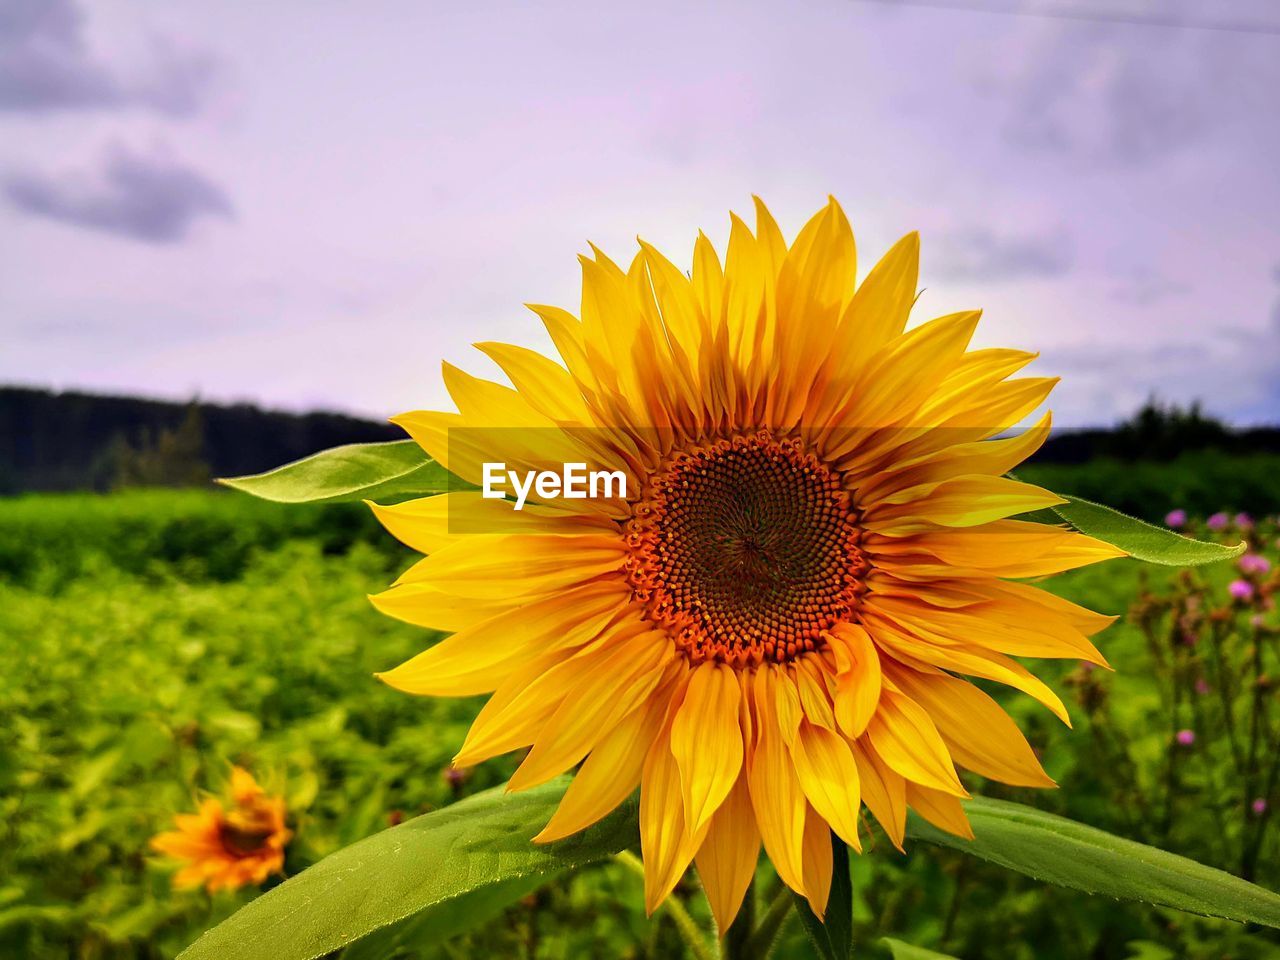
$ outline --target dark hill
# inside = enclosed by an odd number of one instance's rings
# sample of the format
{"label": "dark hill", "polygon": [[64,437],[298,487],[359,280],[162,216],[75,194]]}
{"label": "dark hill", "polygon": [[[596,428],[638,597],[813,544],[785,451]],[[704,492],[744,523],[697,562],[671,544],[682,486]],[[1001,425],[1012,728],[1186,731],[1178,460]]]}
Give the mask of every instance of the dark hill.
{"label": "dark hill", "polygon": [[264,410],[249,404],[179,403],[129,397],[0,386],[0,493],[55,490],[105,489],[132,481],[174,483],[187,477],[228,476],[257,472],[335,445],[404,438],[395,426],[333,413],[294,414]]}

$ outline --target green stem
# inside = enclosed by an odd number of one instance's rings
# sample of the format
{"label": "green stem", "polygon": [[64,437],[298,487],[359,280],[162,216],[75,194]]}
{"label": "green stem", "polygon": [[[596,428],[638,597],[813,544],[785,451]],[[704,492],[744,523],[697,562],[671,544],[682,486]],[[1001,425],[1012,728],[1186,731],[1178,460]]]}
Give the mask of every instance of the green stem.
{"label": "green stem", "polygon": [[745,960],[755,960],[768,957],[784,923],[789,917],[795,905],[795,899],[786,885],[780,883],[779,888],[756,929],[747,942],[741,956]]}
{"label": "green stem", "polygon": [[[705,931],[700,927],[674,893],[663,901],[662,908],[667,911],[695,960],[718,960],[719,954],[718,948],[711,946],[708,942]],[[644,868],[641,860],[628,850],[624,850],[614,855],[613,859],[643,879],[644,875]]]}
{"label": "green stem", "polygon": [[721,951],[725,960],[757,960],[748,950],[753,929],[755,925],[756,901],[754,878],[748,886],[743,901],[736,916],[724,936],[721,946]]}

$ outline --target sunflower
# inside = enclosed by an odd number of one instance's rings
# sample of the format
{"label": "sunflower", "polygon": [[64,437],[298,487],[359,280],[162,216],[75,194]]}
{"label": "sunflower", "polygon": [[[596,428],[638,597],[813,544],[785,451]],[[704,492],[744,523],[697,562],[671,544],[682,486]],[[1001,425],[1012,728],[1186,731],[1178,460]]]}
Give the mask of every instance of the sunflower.
{"label": "sunflower", "polygon": [[264,882],[271,874],[283,872],[284,848],[292,835],[285,825],[285,805],[282,798],[267,796],[249,772],[237,766],[232,768],[230,784],[231,805],[227,810],[217,798],[204,799],[196,814],[180,814],[175,817],[175,830],[157,835],[151,842],[153,849],[186,863],[174,876],[174,885],[182,889],[203,885],[210,893]]}
{"label": "sunflower", "polygon": [[782,880],[823,915],[832,875],[831,832],[861,851],[863,804],[900,849],[908,806],[945,831],[970,837],[958,768],[1018,786],[1053,786],[1016,724],[968,676],[1010,685],[1070,723],[1062,701],[1015,658],[1071,658],[1106,665],[1089,638],[1113,621],[1030,586],[1025,581],[1121,555],[1121,550],[1070,530],[1013,517],[1063,502],[1055,494],[1007,477],[1049,434],[1049,414],[1021,433],[1007,435],[1045,401],[1056,380],[1013,376],[1036,355],[1010,349],[967,349],[980,312],[952,313],[906,329],[917,291],[919,237],[904,236],[857,285],[855,243],[848,221],[833,198],[789,245],[759,199],[755,232],[734,215],[724,262],[700,233],[688,275],[645,242],[626,270],[597,250],[582,259],[581,315],[534,305],[563,362],[501,342],[477,344],[513,386],[476,378],[446,363],[443,376],[458,413],[412,412],[392,419],[456,476],[479,486],[486,462],[529,471],[568,461],[624,473],[627,494],[609,499],[533,498],[523,511],[470,489],[373,509],[391,533],[426,556],[373,601],[385,614],[453,634],[380,678],[400,691],[440,697],[491,693],[454,761],[463,766],[529,747],[508,788],[519,791],[578,768],[540,843],[563,838],[604,817],[637,787],[647,910],[655,910],[694,860],[719,926],[731,924],[754,873],[761,843]]}

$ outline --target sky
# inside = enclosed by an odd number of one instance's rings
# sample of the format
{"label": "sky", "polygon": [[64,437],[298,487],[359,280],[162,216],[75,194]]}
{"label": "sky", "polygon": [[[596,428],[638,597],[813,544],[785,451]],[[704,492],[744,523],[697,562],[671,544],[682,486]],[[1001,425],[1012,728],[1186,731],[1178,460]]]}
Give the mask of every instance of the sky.
{"label": "sky", "polygon": [[1059,425],[1106,425],[1129,414],[1149,396],[1203,405],[1236,424],[1280,422],[1280,9],[1271,1],[939,0],[705,4],[562,4],[185,0],[0,0],[0,383],[355,412],[380,418],[408,409],[449,407],[440,377],[441,360],[501,379],[470,342],[502,340],[549,348],[527,301],[578,306],[578,256],[590,241],[629,261],[638,234],[687,265],[699,227],[723,248],[731,209],[749,215],[753,193],[763,196],[790,237],[831,193],[843,204],[856,232],[862,272],[902,233],[922,232],[920,319],[978,306],[986,310],[976,344],[1040,350],[1033,372],[1064,377],[1051,402]]}

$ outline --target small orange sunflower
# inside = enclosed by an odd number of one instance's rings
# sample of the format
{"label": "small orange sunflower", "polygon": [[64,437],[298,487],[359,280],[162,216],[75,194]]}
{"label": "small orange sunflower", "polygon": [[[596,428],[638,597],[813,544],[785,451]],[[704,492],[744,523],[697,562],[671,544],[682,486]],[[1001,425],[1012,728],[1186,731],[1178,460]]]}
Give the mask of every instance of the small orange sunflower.
{"label": "small orange sunflower", "polygon": [[577,767],[576,775],[538,842],[563,838],[604,817],[639,785],[646,905],[652,912],[694,860],[720,928],[728,928],[752,879],[761,843],[782,879],[822,916],[832,879],[831,830],[857,850],[862,803],[900,848],[908,806],[942,829],[970,837],[957,766],[1011,785],[1053,786],[1015,723],[966,676],[1012,685],[1069,723],[1064,704],[1015,657],[1080,659],[1106,664],[1088,638],[1113,621],[1021,582],[1122,555],[1115,547],[1067,529],[1011,518],[1063,502],[1052,493],[1005,476],[1048,436],[1049,415],[1019,435],[1003,436],[1044,402],[1056,380],[1012,377],[1036,355],[1010,349],[967,349],[980,312],[957,312],[906,329],[917,291],[918,237],[908,234],[857,285],[854,236],[841,208],[832,199],[789,245],[759,200],[755,233],[735,215],[724,261],[700,234],[688,275],[645,242],[626,270],[597,250],[582,259],[581,317],[535,305],[563,362],[505,343],[479,343],[513,386],[477,379],[446,363],[443,374],[458,413],[412,412],[393,419],[431,455],[464,480],[482,486],[486,463],[526,472],[574,461],[626,476],[625,496],[574,500],[533,494],[523,511],[469,489],[373,510],[393,535],[427,555],[373,602],[388,615],[454,634],[380,677],[398,690],[439,697],[491,693],[455,760],[464,766],[528,746],[509,789],[528,788]]}
{"label": "small orange sunflower", "polygon": [[210,893],[264,882],[271,874],[283,872],[284,848],[293,834],[285,826],[285,805],[282,798],[267,796],[249,772],[237,766],[232,768],[230,787],[232,806],[228,811],[216,797],[203,800],[196,814],[180,814],[175,817],[176,830],[157,835],[151,842],[153,849],[186,863],[174,876],[174,885],[179,888],[192,888],[203,884]]}

